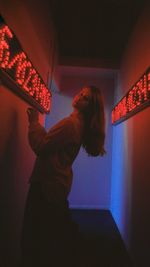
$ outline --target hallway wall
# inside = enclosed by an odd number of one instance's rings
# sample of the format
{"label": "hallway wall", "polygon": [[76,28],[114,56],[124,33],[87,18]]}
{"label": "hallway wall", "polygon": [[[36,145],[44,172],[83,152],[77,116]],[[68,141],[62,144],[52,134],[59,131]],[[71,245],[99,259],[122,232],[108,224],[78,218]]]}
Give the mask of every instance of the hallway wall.
{"label": "hallway wall", "polygon": [[[26,110],[29,105],[22,100],[17,96],[8,88],[6,88],[4,84],[0,84],[0,122],[1,126],[0,135],[0,249],[0,266],[10,267],[16,267],[20,251],[20,236],[25,200],[28,187],[28,180],[31,173],[35,157],[28,144],[27,135],[28,126]],[[46,84],[47,82],[47,76],[51,70],[51,63],[50,59],[52,56],[49,44],[53,42],[54,34],[53,29],[48,29],[44,27],[42,19],[39,21],[37,12],[33,17],[34,8],[29,1],[10,1],[6,0],[0,2],[0,10],[1,14],[11,28],[15,33],[24,50],[35,67],[43,79]],[[44,124],[45,116],[40,115],[40,120],[43,125]]]}
{"label": "hallway wall", "polygon": [[[149,210],[150,196],[149,192],[150,186],[150,166],[149,162],[150,156],[150,138],[149,140],[150,128],[149,120],[150,116],[150,107],[138,113],[129,119],[113,127],[113,143],[112,176],[111,210],[120,231],[136,267],[150,266],[149,253],[149,240],[148,236],[150,216]],[[116,104],[140,77],[150,65],[150,5],[147,5],[141,15],[131,36],[124,55],[121,68],[120,75],[118,78],[118,85],[116,89]]]}

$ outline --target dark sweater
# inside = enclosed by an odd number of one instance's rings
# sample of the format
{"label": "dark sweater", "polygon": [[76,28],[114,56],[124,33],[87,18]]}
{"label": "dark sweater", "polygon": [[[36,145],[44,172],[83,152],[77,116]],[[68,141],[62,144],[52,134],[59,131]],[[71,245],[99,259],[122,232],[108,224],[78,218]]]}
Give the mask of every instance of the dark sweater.
{"label": "dark sweater", "polygon": [[29,132],[28,134],[30,146],[37,156],[31,177],[30,178],[30,183],[36,182],[40,183],[43,189],[44,193],[48,200],[58,202],[67,197],[71,189],[73,173],[72,172],[72,165],[80,149],[82,140],[82,129],[80,121],[77,117],[72,114],[70,116],[62,120],[54,126],[47,132],[39,123],[31,123],[29,126]]}

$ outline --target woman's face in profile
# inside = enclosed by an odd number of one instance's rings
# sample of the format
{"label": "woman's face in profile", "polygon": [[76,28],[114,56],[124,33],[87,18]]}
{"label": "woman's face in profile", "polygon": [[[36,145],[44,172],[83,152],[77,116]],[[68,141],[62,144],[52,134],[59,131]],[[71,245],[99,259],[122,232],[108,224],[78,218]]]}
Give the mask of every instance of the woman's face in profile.
{"label": "woman's face in profile", "polygon": [[76,109],[80,111],[85,111],[88,106],[92,96],[91,93],[91,92],[90,88],[86,88],[86,87],[82,89],[73,99],[72,106]]}

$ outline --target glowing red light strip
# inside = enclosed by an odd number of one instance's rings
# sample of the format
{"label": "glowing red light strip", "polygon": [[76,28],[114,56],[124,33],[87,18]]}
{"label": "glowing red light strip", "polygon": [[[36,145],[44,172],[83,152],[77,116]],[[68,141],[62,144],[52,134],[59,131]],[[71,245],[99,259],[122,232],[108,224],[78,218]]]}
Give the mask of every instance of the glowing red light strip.
{"label": "glowing red light strip", "polygon": [[127,119],[146,107],[150,105],[150,69],[149,67],[143,75],[128,92],[116,105],[113,109],[112,112],[112,124],[116,124],[121,122]]}
{"label": "glowing red light strip", "polygon": [[51,94],[43,81],[38,73],[25,53],[22,49],[18,41],[15,36],[10,29],[4,22],[1,17],[0,24],[0,72],[2,79],[4,75],[6,75],[5,80],[9,80],[14,82],[16,86],[15,89],[15,93],[18,93],[22,97],[28,102],[34,106],[39,109],[39,111],[48,113],[50,111],[51,99]]}

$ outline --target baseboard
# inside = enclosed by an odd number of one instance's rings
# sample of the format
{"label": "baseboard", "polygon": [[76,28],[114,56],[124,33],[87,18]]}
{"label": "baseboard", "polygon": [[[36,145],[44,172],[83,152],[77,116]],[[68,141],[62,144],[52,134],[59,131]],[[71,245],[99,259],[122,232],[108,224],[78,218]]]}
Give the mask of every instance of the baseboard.
{"label": "baseboard", "polygon": [[93,205],[70,205],[70,209],[82,209],[97,210],[110,210],[109,207],[100,205],[100,206],[95,205],[97,206]]}

